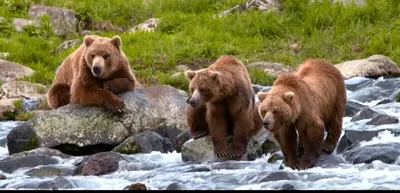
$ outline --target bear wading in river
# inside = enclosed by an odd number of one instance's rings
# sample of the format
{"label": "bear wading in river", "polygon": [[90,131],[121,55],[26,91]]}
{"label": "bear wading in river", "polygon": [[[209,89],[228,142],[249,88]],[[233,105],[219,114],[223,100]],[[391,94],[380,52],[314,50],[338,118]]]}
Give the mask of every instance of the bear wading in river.
{"label": "bear wading in river", "polygon": [[[189,87],[191,95],[187,111],[187,119],[191,134],[196,139],[205,136],[209,134],[213,143],[215,155],[222,159],[240,159],[246,152],[247,146],[250,138],[258,132],[262,127],[262,121],[260,116],[258,115],[257,106],[255,102],[255,96],[247,69],[241,62],[232,56],[222,56],[207,68],[194,71],[188,70],[185,74],[190,82]],[[227,140],[228,135],[232,135],[232,143],[228,145]]]}
{"label": "bear wading in river", "polygon": [[[298,69],[296,73],[282,73],[274,82],[270,91],[256,93],[261,103],[259,106],[259,114],[263,120],[263,124],[265,129],[272,133],[279,143],[285,158],[286,165],[293,169],[305,169],[313,167],[318,161],[322,150],[329,154],[335,150],[342,131],[342,122],[344,115],[347,98],[344,80],[341,73],[329,62],[318,59],[307,59]],[[304,147],[304,154],[299,162],[297,154],[298,146],[296,129],[299,136],[299,144]],[[324,141],[324,131],[327,130],[327,136]]]}

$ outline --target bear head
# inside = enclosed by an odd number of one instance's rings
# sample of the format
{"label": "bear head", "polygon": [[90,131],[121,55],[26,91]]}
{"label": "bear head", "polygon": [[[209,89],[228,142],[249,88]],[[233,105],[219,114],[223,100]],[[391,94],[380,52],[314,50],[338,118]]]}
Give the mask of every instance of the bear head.
{"label": "bear head", "polygon": [[112,76],[114,72],[118,70],[120,66],[121,51],[121,47],[122,41],[119,36],[115,36],[112,38],[102,37],[94,35],[86,35],[84,38],[84,44],[86,48],[84,56],[86,63],[90,69],[92,74],[97,78],[102,79],[106,79]]}
{"label": "bear head", "polygon": [[280,126],[286,125],[296,119],[296,115],[294,107],[294,102],[295,93],[291,91],[283,92],[284,93],[278,92],[274,92],[268,91],[270,92],[260,92],[256,94],[259,99],[260,103],[258,111],[260,116],[263,121],[264,128],[272,132],[278,130]]}
{"label": "bear head", "polygon": [[220,82],[222,81],[222,74],[217,71],[209,69],[202,69],[197,71],[187,70],[184,75],[190,80],[189,87],[191,96],[189,100],[189,104],[193,107],[196,107],[203,102],[213,102],[221,99],[223,92]]}

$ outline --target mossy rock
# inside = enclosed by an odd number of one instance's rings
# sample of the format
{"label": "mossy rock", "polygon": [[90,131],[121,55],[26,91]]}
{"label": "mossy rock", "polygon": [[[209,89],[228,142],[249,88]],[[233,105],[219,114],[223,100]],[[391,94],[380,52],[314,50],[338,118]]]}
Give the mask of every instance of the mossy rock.
{"label": "mossy rock", "polygon": [[117,152],[124,154],[147,153],[149,153],[153,151],[158,151],[163,153],[172,152],[174,149],[171,140],[167,138],[162,137],[162,136],[155,132],[147,131],[145,131],[130,137],[123,142],[112,150],[112,151]]}
{"label": "mossy rock", "polygon": [[130,137],[127,139],[112,150],[112,151],[121,153],[122,154],[134,154],[139,153],[141,152],[141,148],[139,144],[135,141],[134,137]]}

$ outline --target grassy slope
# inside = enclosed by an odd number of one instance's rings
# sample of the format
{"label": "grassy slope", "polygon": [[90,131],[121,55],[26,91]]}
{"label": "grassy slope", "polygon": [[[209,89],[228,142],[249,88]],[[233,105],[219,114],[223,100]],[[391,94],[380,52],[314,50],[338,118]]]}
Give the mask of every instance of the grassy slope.
{"label": "grassy slope", "polygon": [[[221,55],[226,54],[234,55],[245,63],[260,61],[279,62],[287,65],[296,66],[308,57],[316,57],[325,59],[335,63],[353,59],[364,58],[374,54],[383,54],[392,58],[396,63],[400,63],[400,37],[398,33],[400,29],[400,5],[397,0],[370,0],[367,5],[362,7],[352,6],[344,6],[327,2],[308,4],[306,0],[283,0],[284,6],[284,11],[280,13],[261,13],[257,11],[236,14],[223,18],[213,19],[213,15],[247,0],[147,0],[148,4],[141,0],[30,0],[9,0],[10,3],[0,2],[0,15],[10,21],[13,17],[28,18],[28,10],[31,3],[42,3],[48,5],[73,9],[78,13],[83,21],[99,22],[108,20],[115,25],[123,27],[131,27],[152,17],[160,18],[161,22],[156,33],[119,34],[112,32],[103,32],[99,34],[110,37],[116,34],[121,35],[124,45],[124,51],[128,56],[133,69],[141,82],[147,85],[154,84],[169,84],[187,91],[187,80],[182,76],[174,79],[169,76],[176,72],[175,66],[185,64],[194,69],[206,66]],[[0,52],[8,52],[12,54],[10,60],[26,65],[38,72],[28,80],[47,85],[51,84],[56,67],[74,50],[70,49],[58,55],[50,53],[65,40],[83,36],[56,37],[47,26],[40,28],[29,28],[23,33],[18,33],[12,30],[9,25],[2,24],[0,28]],[[264,84],[271,84],[271,79],[258,71],[250,71],[254,83]],[[290,46],[293,40],[299,41],[303,48],[298,54],[294,53]]]}

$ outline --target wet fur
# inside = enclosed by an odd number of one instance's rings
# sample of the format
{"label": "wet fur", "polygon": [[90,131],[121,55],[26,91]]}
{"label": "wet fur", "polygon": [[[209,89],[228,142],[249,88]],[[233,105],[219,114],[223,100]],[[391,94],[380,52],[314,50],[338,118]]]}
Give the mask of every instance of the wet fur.
{"label": "wet fur", "polygon": [[[213,96],[211,98],[207,96],[202,98],[201,104],[194,108],[189,105],[187,111],[187,119],[191,134],[196,138],[202,137],[209,134],[213,143],[215,152],[217,156],[223,159],[240,159],[245,153],[250,137],[256,134],[262,127],[261,119],[258,114],[254,98],[254,93],[246,67],[239,61],[231,56],[221,56],[216,62],[205,69],[197,71],[196,75],[192,77],[189,75],[191,91],[195,88],[204,87],[210,89]],[[208,81],[210,73],[218,73],[218,87],[214,84]],[[228,135],[233,135],[232,144],[228,147],[227,140]]]}
{"label": "wet fur", "polygon": [[[276,114],[270,115],[274,122],[270,129],[281,146],[287,165],[293,169],[304,169],[312,167],[317,163],[322,150],[328,153],[332,153],[335,149],[342,131],[342,121],[345,111],[347,97],[343,78],[340,72],[331,64],[326,61],[315,59],[307,59],[303,65],[299,67],[296,73],[282,73],[274,83],[272,89],[267,93],[258,93],[261,103],[259,111],[261,117],[265,120],[269,116],[265,113],[271,109],[275,109]],[[297,160],[297,136],[296,129],[299,134],[300,143],[304,148],[304,154],[300,161]],[[282,96],[288,92],[292,92],[295,94],[291,102],[287,102]],[[327,138],[323,140],[325,128],[328,133]]]}

